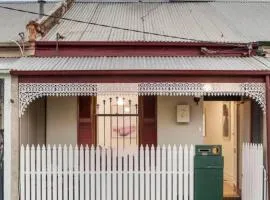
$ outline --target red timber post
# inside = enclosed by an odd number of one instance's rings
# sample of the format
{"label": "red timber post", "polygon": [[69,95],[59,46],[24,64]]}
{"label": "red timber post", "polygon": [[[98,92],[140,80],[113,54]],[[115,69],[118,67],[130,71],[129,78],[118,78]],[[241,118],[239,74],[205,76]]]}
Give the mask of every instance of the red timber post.
{"label": "red timber post", "polygon": [[[270,77],[268,74],[266,77],[266,117],[267,135],[267,179],[270,180],[270,162]],[[270,191],[270,185],[269,183],[268,186],[268,191]],[[270,199],[270,192],[268,194],[268,199]]]}
{"label": "red timber post", "polygon": [[77,144],[80,145],[87,145],[91,146],[92,145],[96,145],[96,134],[95,115],[96,103],[96,99],[95,97],[87,96],[79,96],[78,99],[78,123],[77,128],[78,126],[77,140]]}
{"label": "red timber post", "polygon": [[139,134],[139,145],[143,145],[144,146],[149,145],[149,147],[153,145],[156,146],[157,144],[157,96],[140,96],[139,99],[139,125],[140,129]]}

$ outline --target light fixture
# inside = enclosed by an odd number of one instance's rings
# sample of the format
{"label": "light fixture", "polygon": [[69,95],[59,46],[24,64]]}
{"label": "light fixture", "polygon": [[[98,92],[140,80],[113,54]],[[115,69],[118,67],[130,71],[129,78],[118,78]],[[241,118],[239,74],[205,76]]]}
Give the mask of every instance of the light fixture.
{"label": "light fixture", "polygon": [[207,83],[205,85],[204,83],[203,89],[205,92],[209,92],[212,91],[213,88],[211,84]]}
{"label": "light fixture", "polygon": [[129,107],[125,107],[124,110],[125,113],[129,113],[130,112],[130,108]]}
{"label": "light fixture", "polygon": [[22,58],[24,56],[24,52],[22,47],[21,46],[18,42],[14,40],[9,40],[14,43],[18,46],[21,53]]}
{"label": "light fixture", "polygon": [[201,98],[197,96],[195,96],[193,100],[194,100],[194,102],[198,105]]}
{"label": "light fixture", "polygon": [[118,98],[117,103],[117,105],[124,105],[124,99],[122,98]]}

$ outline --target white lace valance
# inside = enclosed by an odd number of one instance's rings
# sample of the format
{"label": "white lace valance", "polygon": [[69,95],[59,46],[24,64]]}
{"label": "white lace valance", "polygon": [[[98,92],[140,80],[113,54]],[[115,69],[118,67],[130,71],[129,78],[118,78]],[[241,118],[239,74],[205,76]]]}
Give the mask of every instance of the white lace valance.
{"label": "white lace valance", "polygon": [[108,95],[151,95],[184,96],[219,96],[223,95],[230,96],[246,96],[255,100],[262,108],[265,112],[266,107],[265,98],[265,83],[179,83],[175,82],[173,83],[19,83],[19,115],[22,116],[28,105],[36,99],[45,96],[85,96]]}

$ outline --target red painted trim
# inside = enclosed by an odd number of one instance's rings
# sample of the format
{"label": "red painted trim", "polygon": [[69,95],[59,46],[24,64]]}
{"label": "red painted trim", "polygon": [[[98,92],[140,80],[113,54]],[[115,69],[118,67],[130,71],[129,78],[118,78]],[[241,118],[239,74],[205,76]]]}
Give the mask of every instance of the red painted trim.
{"label": "red painted trim", "polygon": [[45,71],[22,71],[12,70],[10,71],[11,75],[28,76],[61,76],[65,75],[74,76],[88,75],[95,76],[100,76],[100,75],[104,76],[108,76],[122,75],[120,76],[133,75],[139,76],[142,75],[179,75],[200,76],[235,76],[253,76],[270,75],[270,70],[268,71],[253,71],[231,70],[211,70],[213,71],[207,70],[80,70],[76,71],[72,70],[59,70],[55,71],[51,70]]}
{"label": "red painted trim", "polygon": [[123,76],[117,75],[109,75],[105,76],[19,76],[19,82],[32,83],[127,83],[150,82],[222,82],[226,83],[249,82],[265,82],[265,76],[193,76],[169,75],[127,75]]}
{"label": "red painted trim", "polygon": [[35,56],[68,56],[72,57],[81,56],[200,56],[198,55],[215,56],[219,55],[226,56],[244,56],[255,55],[258,47],[256,43],[251,44],[252,49],[250,50],[247,44],[243,43],[222,43],[200,42],[107,42],[103,41],[97,42],[89,42],[85,41],[81,42],[63,41],[37,41],[35,45]]}
{"label": "red painted trim", "polygon": [[[267,169],[268,181],[270,177],[270,146],[270,76],[268,76],[270,75],[266,76],[266,116],[267,136],[267,156],[268,154],[267,163]],[[268,191],[270,191],[270,184],[268,184]],[[270,199],[270,193],[268,193],[268,199]]]}
{"label": "red painted trim", "polygon": [[[151,41],[149,42],[139,41],[58,41],[59,46],[60,45],[65,45],[70,46],[68,45],[86,46],[90,46],[94,45],[101,46],[99,45],[112,46],[118,45],[127,46],[131,46],[129,45],[138,46],[158,46],[163,45],[168,46],[180,46],[178,45],[187,46],[206,46],[204,45],[211,46],[225,46],[236,47],[247,46],[247,43],[237,43],[231,42],[233,43],[228,42],[224,43],[218,42],[176,42]],[[36,46],[45,46],[54,45],[58,42],[56,41],[37,41],[35,42]],[[257,48],[258,44],[256,43],[252,43],[250,44]]]}
{"label": "red painted trim", "polygon": [[140,96],[138,100],[139,100],[139,105],[138,109],[139,113],[139,145],[148,146],[154,145],[155,147],[157,144],[157,96]]}

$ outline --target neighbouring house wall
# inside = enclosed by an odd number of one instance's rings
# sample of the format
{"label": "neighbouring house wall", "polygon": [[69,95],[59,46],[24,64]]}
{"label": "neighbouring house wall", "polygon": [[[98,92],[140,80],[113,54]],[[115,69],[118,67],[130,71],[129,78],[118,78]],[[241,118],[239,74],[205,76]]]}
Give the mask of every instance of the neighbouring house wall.
{"label": "neighbouring house wall", "polygon": [[24,114],[20,120],[20,142],[25,145],[27,144],[31,145],[33,144],[37,144],[41,145],[46,143],[45,136],[45,98],[41,98],[43,99],[38,99],[31,103],[28,107],[24,113]]}
{"label": "neighbouring house wall", "polygon": [[[5,82],[5,96],[4,94],[5,102],[5,135],[4,139],[5,145],[4,144],[5,151],[4,178],[5,182],[4,187],[4,195],[5,195],[4,199],[9,200],[18,200],[19,198],[19,167],[20,144],[19,141],[19,111],[18,78],[14,77],[10,78],[9,76]],[[11,104],[11,98],[14,101]]]}
{"label": "neighbouring house wall", "polygon": [[3,118],[4,114],[4,103],[1,103],[0,106],[0,129],[4,129],[4,116]]}
{"label": "neighbouring house wall", "polygon": [[73,145],[77,144],[77,97],[48,97],[47,100],[47,126],[46,130],[47,130],[46,134],[47,144],[52,144],[50,145],[56,144],[56,145],[60,144],[64,145],[65,144],[69,145],[69,144]]}
{"label": "neighbouring house wall", "polygon": [[[163,96],[158,96],[157,103],[157,124],[158,144],[162,145],[163,144],[203,144],[202,128],[203,130],[203,116],[202,101],[201,99],[198,105],[193,101],[193,97],[189,97]],[[177,123],[176,120],[177,114],[176,109],[179,104],[190,104],[190,123]]]}

